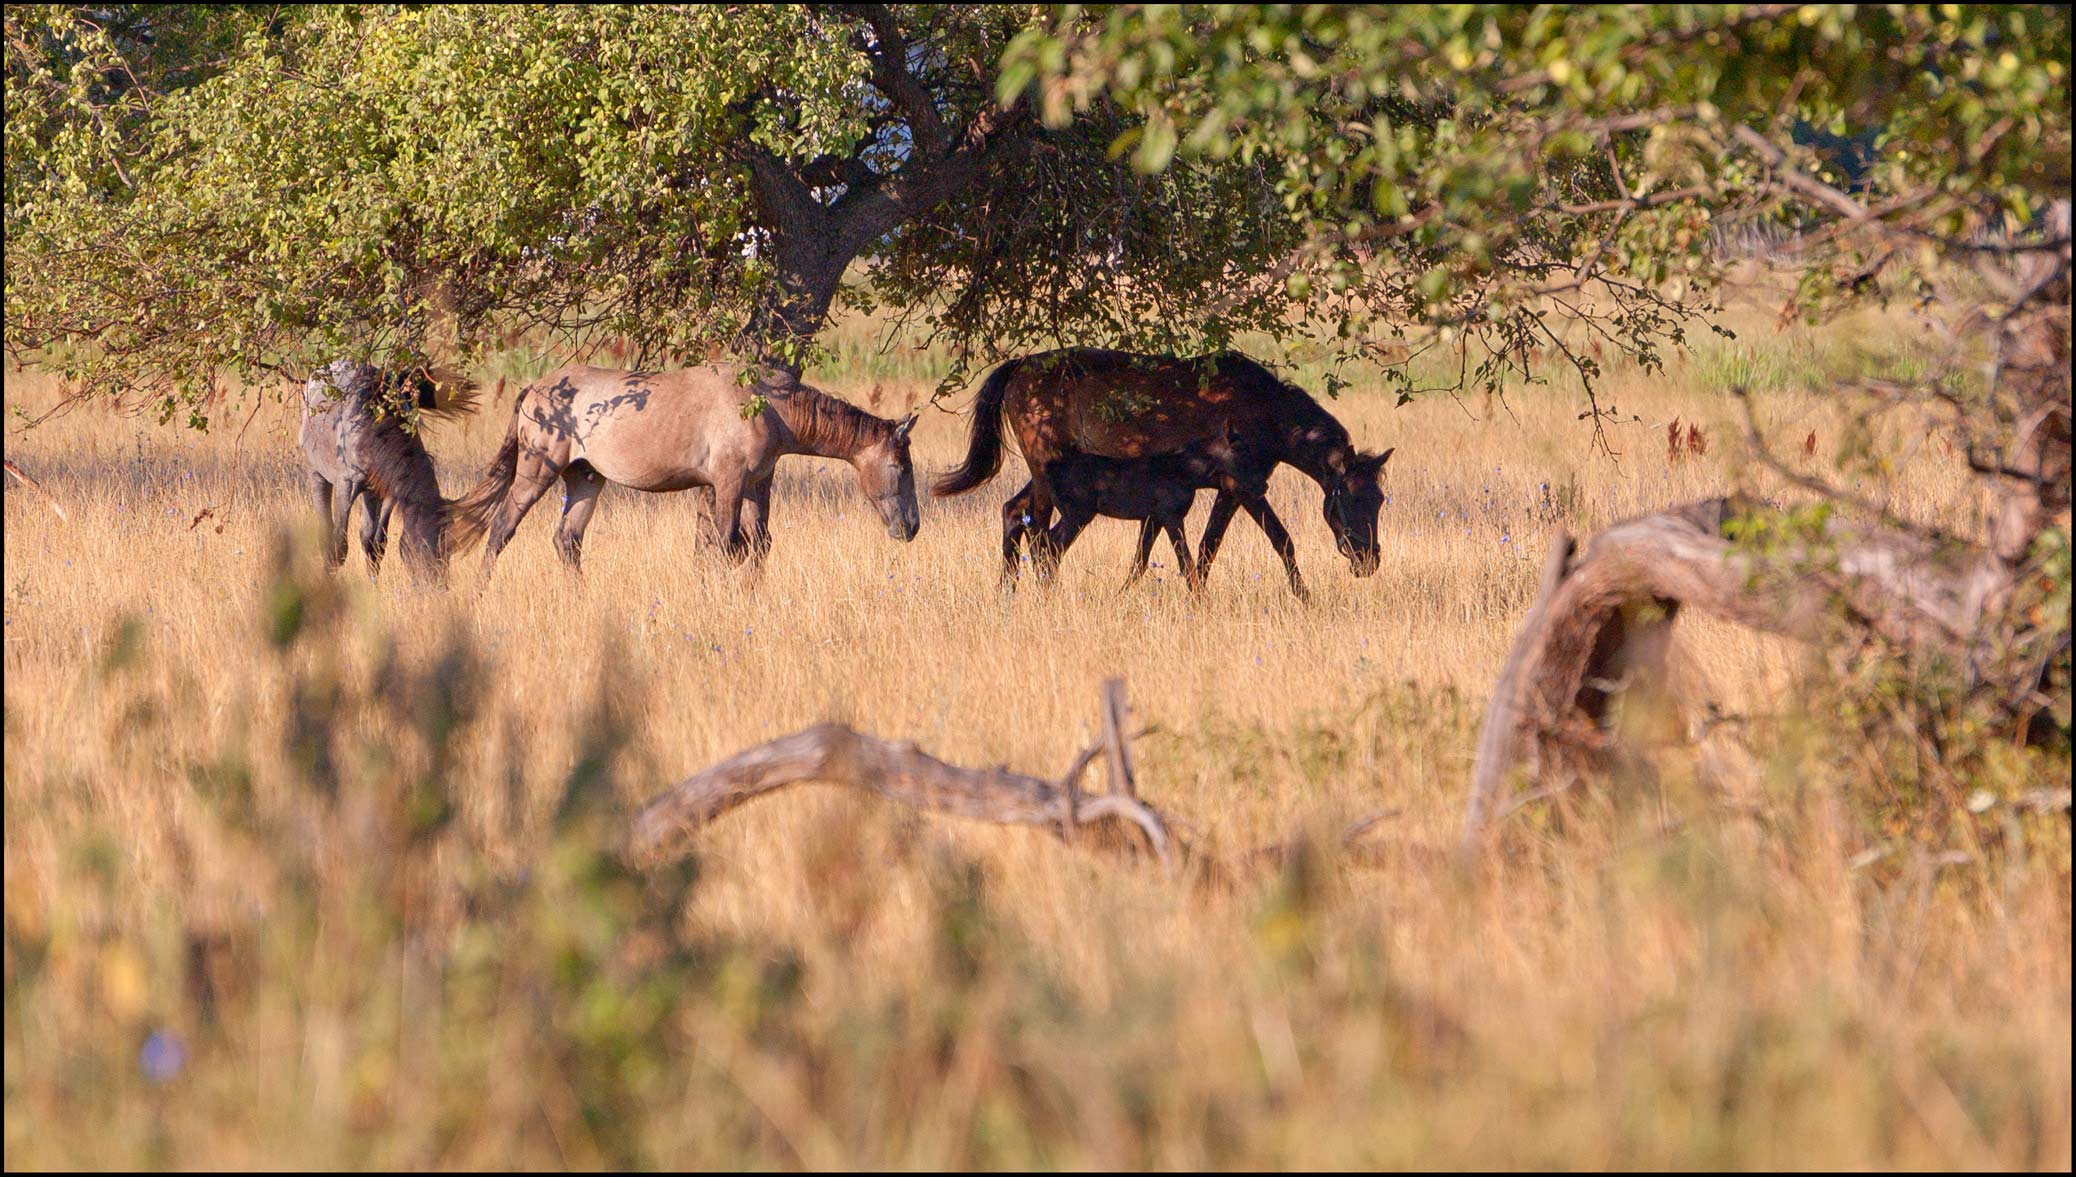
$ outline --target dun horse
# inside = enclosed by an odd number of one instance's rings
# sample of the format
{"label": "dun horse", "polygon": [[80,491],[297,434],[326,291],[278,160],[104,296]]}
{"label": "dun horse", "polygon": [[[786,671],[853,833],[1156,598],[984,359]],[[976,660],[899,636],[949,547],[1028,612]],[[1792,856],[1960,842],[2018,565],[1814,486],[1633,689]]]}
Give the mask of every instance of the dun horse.
{"label": "dun horse", "polygon": [[[430,415],[453,415],[474,408],[473,385],[461,380],[438,380],[426,370],[388,379],[379,368],[340,359],[320,370],[303,388],[303,413],[299,438],[310,494],[327,527],[326,562],[335,569],[345,560],[349,521],[356,499],[362,508],[360,539],[372,575],[383,555],[392,512],[400,513],[403,524],[401,547],[406,561],[415,571],[436,573],[444,566],[446,513],[431,459],[418,436],[406,429],[397,412],[378,412],[383,398],[394,388]],[[443,405],[437,395],[444,390],[451,398]]]}
{"label": "dun horse", "polygon": [[[525,514],[559,475],[565,487],[556,547],[563,562],[575,569],[597,497],[608,481],[651,493],[711,488],[710,521],[729,560],[761,559],[769,546],[770,495],[775,464],[782,455],[799,454],[847,460],[892,537],[907,542],[919,531],[919,517],[908,441],[915,415],[896,423],[783,377],[745,388],[736,365],[717,364],[668,372],[635,372],[573,365],[548,374],[519,394],[503,446],[478,484],[450,505],[449,546],[457,554],[487,535],[485,576]],[[751,392],[762,391],[767,407],[744,417]]]}
{"label": "dun horse", "polygon": [[[1014,580],[1018,544],[1028,537],[1040,576],[1050,575],[1061,551],[1046,528],[1058,499],[1046,471],[1052,461],[1074,453],[1124,460],[1175,452],[1231,432],[1276,462],[1289,463],[1313,479],[1325,491],[1324,514],[1338,547],[1358,576],[1369,576],[1378,566],[1377,520],[1383,497],[1378,478],[1392,451],[1371,455],[1356,450],[1346,429],[1303,390],[1278,379],[1260,364],[1236,352],[1184,359],[1090,349],[1069,349],[1008,360],[986,377],[976,399],[967,458],[932,487],[939,497],[966,493],[992,478],[1000,467],[1005,416],[1032,474],[1032,483],[1003,507],[1005,580]],[[1290,538],[1261,494],[1220,488],[1200,544],[1194,575],[1201,585],[1235,510],[1245,508],[1282,556],[1294,590],[1303,593]]]}

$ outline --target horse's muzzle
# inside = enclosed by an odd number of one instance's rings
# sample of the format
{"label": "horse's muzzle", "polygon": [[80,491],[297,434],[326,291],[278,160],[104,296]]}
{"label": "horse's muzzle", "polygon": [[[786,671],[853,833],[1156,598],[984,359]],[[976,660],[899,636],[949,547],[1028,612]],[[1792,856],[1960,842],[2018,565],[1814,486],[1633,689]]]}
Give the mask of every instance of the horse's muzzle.
{"label": "horse's muzzle", "polygon": [[1349,553],[1349,559],[1353,573],[1358,578],[1366,578],[1376,573],[1381,563],[1380,553],[1373,551],[1366,553]]}
{"label": "horse's muzzle", "polygon": [[919,518],[907,517],[909,518],[896,518],[888,523],[888,533],[890,537],[904,543],[912,541],[920,530]]}

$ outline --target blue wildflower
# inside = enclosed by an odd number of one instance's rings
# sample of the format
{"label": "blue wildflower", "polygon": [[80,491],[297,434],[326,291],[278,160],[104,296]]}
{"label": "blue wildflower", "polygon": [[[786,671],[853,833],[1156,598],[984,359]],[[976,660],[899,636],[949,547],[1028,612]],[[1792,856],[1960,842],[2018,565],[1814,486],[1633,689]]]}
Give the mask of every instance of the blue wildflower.
{"label": "blue wildflower", "polygon": [[143,1044],[138,1054],[138,1067],[144,1077],[156,1084],[162,1084],[172,1079],[183,1069],[186,1059],[185,1046],[179,1037],[169,1031],[162,1030],[153,1033]]}

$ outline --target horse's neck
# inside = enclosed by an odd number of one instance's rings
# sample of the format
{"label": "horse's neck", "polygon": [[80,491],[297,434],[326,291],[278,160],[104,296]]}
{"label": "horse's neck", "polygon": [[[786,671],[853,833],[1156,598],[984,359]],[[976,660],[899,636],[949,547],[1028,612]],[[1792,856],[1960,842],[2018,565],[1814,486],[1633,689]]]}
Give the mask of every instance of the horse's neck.
{"label": "horse's neck", "polygon": [[1323,486],[1341,473],[1334,467],[1337,458],[1344,465],[1354,449],[1345,429],[1325,411],[1313,405],[1310,412],[1301,415],[1298,422],[1287,427],[1284,461],[1296,468]]}
{"label": "horse's neck", "polygon": [[872,420],[853,407],[813,390],[803,388],[767,398],[786,429],[787,437],[781,449],[782,453],[840,459],[852,462],[859,452],[878,440],[871,429],[860,426]]}

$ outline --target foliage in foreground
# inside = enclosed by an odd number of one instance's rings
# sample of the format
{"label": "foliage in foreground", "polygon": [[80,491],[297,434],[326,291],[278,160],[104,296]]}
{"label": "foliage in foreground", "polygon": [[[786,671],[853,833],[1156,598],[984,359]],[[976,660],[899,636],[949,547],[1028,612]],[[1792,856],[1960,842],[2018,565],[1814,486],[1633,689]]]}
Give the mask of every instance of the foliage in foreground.
{"label": "foliage in foreground", "polygon": [[[1857,834],[1830,806],[1851,780],[1782,739],[1768,779],[1785,782],[1756,826],[1691,803],[1683,822],[1615,793],[1559,813],[1568,828],[1551,840],[1524,824],[1487,876],[1459,876],[1408,844],[1376,875],[1312,852],[1237,894],[1194,894],[1118,870],[1076,931],[1111,981],[1105,992],[1032,940],[996,867],[956,829],[846,817],[816,830],[806,852],[816,929],[806,941],[714,928],[695,867],[636,876],[618,862],[620,780],[635,689],[604,689],[570,719],[578,749],[550,812],[529,811],[523,746],[499,737],[494,667],[458,635],[415,650],[363,617],[352,591],[285,547],[251,640],[252,694],[219,701],[144,686],[155,634],[139,621],[110,633],[77,689],[133,783],[79,783],[62,882],[6,890],[7,1165],[680,1166],[1666,1166],[2067,1164],[2067,1001],[2067,819],[2057,816],[1961,867],[1907,850],[1858,875],[1841,861]],[[852,945],[881,912],[887,871],[929,879],[918,954],[895,973],[860,966]],[[237,893],[140,890],[133,862],[161,837],[179,862],[219,855],[243,865]],[[249,718],[271,693],[280,722],[234,724],[222,745],[162,761],[151,740],[221,701]],[[1435,697],[1388,698],[1394,726],[1445,719],[1435,738],[1467,742],[1470,716]],[[1142,943],[1150,906],[1198,931],[1182,946]],[[2000,1007],[1997,1019],[1916,1017],[1979,995]],[[22,829],[13,783],[23,751],[10,743],[7,825]],[[138,820],[135,789],[154,789],[167,813]],[[1540,998],[1495,1010],[1489,997],[1528,990]],[[1419,952],[1446,926],[1449,962]],[[2008,806],[1985,819],[2023,825]]]}

